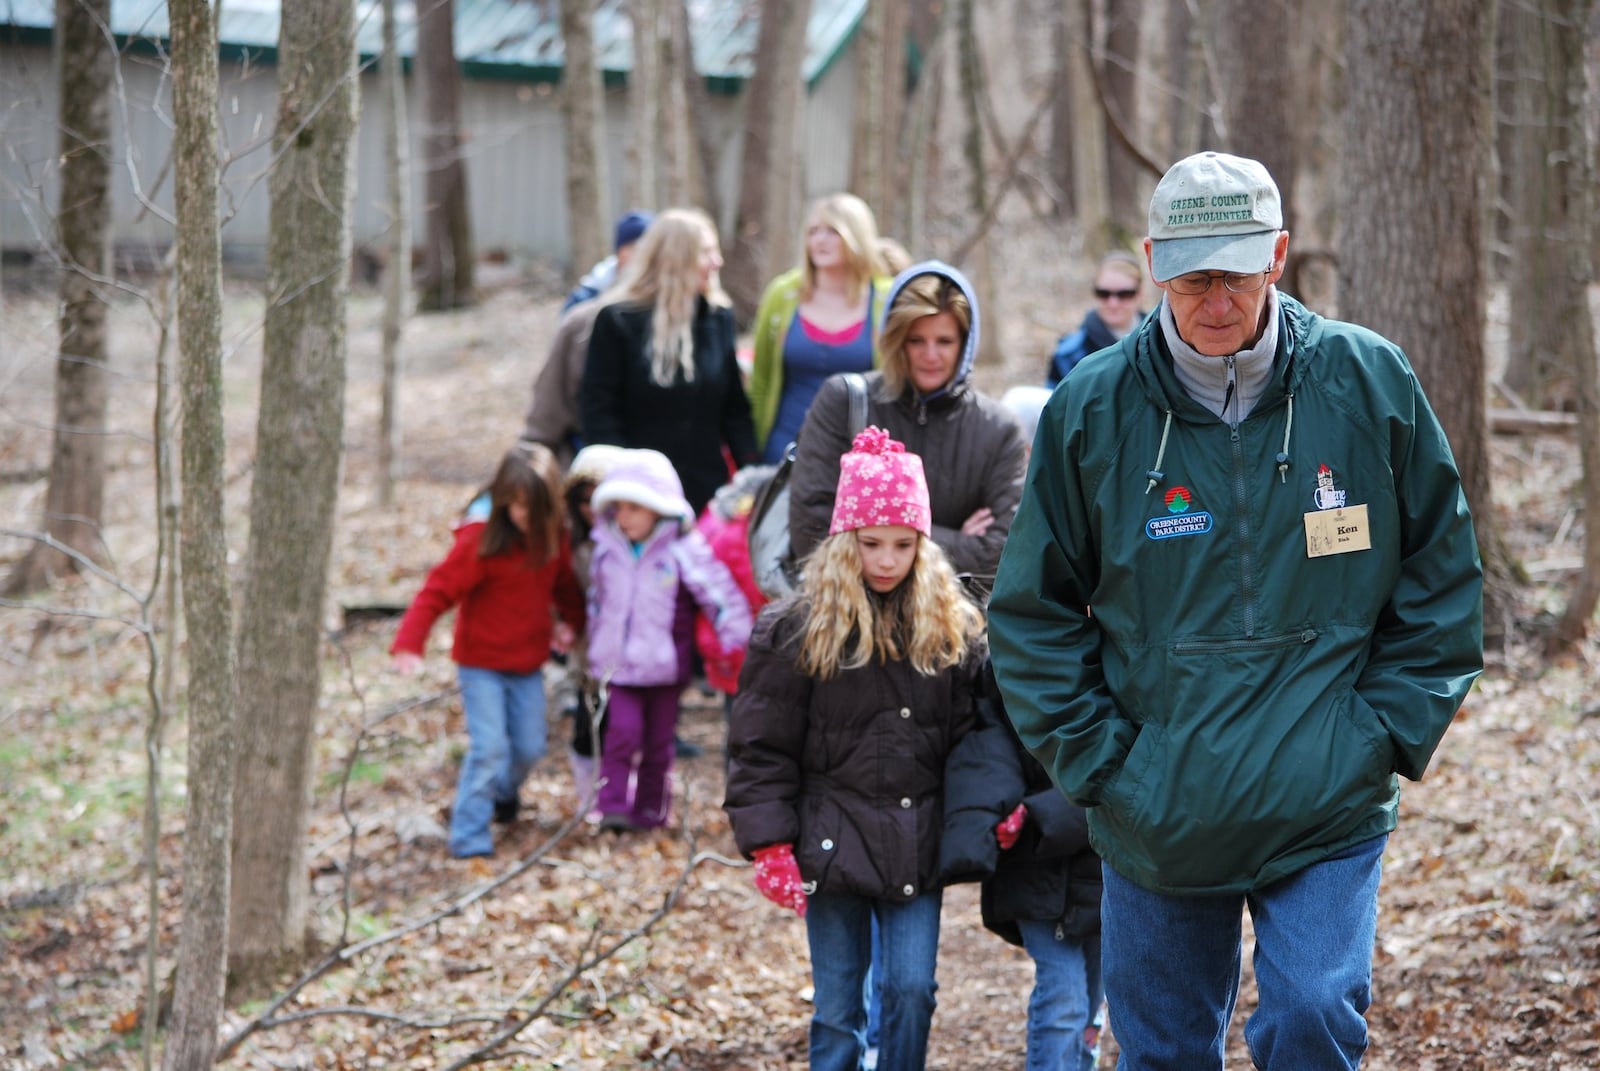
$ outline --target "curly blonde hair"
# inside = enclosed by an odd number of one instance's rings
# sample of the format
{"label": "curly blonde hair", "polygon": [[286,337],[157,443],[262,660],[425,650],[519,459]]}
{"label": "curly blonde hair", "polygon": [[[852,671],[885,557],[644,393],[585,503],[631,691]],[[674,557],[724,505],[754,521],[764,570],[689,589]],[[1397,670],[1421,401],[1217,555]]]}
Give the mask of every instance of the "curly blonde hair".
{"label": "curly blonde hair", "polygon": [[705,239],[717,242],[717,231],[710,217],[696,208],[671,208],[660,213],[639,241],[625,271],[615,288],[601,299],[603,304],[622,303],[653,309],[650,345],[651,379],[660,386],[670,386],[679,370],[688,382],[696,378],[692,329],[699,298],[704,297],[710,305],[725,307],[732,303],[714,274],[703,293],[700,287],[700,262]]}
{"label": "curly blonde hair", "polygon": [[860,668],[870,663],[907,659],[918,673],[928,676],[960,663],[985,626],[980,611],[964,593],[941,547],[919,534],[917,554],[909,577],[878,603],[868,590],[854,530],[828,536],[807,559],[800,594],[809,607],[798,658],[800,671],[820,679],[832,679],[842,669]]}

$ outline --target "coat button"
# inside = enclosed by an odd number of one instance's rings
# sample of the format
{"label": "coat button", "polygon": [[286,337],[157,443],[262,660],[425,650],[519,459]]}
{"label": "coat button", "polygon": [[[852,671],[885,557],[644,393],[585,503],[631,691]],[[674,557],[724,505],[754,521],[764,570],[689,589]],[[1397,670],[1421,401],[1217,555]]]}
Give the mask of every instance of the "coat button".
{"label": "coat button", "polygon": [[834,847],[834,841],[831,839],[824,839],[821,843],[821,848],[826,851],[831,851]]}
{"label": "coat button", "polygon": [[910,797],[901,798],[900,805],[903,809],[909,809],[912,805],[912,801]]}
{"label": "coat button", "polygon": [[911,712],[907,706],[900,709],[900,715],[903,719],[910,718]]}
{"label": "coat button", "polygon": [[911,896],[915,894],[915,887],[909,883],[902,887],[904,895]]}

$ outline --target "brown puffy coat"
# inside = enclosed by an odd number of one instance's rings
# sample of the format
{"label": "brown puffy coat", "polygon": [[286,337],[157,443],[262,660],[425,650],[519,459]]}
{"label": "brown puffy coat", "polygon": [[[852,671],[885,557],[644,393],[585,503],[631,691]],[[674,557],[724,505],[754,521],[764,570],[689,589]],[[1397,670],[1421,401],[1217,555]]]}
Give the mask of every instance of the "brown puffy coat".
{"label": "brown puffy coat", "polygon": [[904,661],[843,670],[831,680],[808,679],[795,666],[806,613],[803,600],[792,599],[767,606],[758,619],[732,711],[726,808],[740,850],[747,854],[770,844],[791,843],[808,891],[839,892],[903,902],[938,886],[945,761],[953,746],[974,724],[974,691],[982,655],[980,639],[961,665],[924,677]]}

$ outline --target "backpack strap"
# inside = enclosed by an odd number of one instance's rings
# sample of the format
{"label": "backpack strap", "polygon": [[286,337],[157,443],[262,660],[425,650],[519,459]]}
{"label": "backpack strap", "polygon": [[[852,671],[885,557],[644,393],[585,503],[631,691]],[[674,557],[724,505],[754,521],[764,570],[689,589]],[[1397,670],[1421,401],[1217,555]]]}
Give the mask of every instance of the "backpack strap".
{"label": "backpack strap", "polygon": [[855,438],[866,426],[868,401],[866,381],[861,373],[850,372],[842,375],[848,390],[849,422],[849,442],[853,442]]}

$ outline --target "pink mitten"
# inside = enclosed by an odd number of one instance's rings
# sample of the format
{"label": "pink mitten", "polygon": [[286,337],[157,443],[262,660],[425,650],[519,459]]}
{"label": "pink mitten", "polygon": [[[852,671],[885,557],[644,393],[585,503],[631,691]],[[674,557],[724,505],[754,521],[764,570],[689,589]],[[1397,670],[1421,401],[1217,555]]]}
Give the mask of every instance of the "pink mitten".
{"label": "pink mitten", "polygon": [[752,854],[756,888],[763,896],[779,906],[795,910],[803,918],[805,914],[807,902],[798,865],[794,857],[792,845],[788,843],[779,843],[759,849]]}
{"label": "pink mitten", "polygon": [[1012,813],[997,825],[995,831],[998,844],[1001,850],[1008,850],[1015,845],[1019,837],[1027,816],[1027,810],[1025,804],[1019,803]]}

